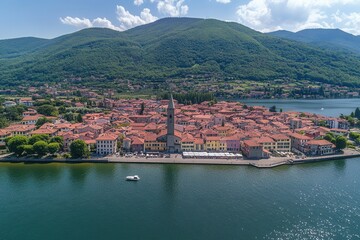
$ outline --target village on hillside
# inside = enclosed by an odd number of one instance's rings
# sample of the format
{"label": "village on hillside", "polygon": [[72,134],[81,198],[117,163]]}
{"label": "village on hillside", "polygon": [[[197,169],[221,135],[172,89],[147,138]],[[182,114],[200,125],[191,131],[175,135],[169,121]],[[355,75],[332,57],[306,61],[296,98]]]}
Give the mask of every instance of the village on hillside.
{"label": "village on hillside", "polygon": [[[76,140],[83,140],[92,156],[122,155],[135,154],[143,156],[160,156],[171,153],[182,153],[183,158],[223,158],[266,159],[271,157],[294,156],[300,157],[330,155],[345,147],[343,143],[335,141],[339,135],[346,139],[349,133],[349,123],[346,119],[327,117],[310,113],[288,112],[276,112],[276,109],[269,109],[261,106],[251,107],[238,102],[215,101],[205,101],[199,104],[180,104],[175,100],[122,99],[118,100],[106,98],[102,100],[103,109],[101,112],[81,114],[77,115],[78,121],[72,121],[66,120],[66,114],[56,116],[46,116],[38,112],[39,108],[34,106],[35,101],[30,98],[21,98],[16,101],[6,101],[2,104],[7,108],[17,105],[24,105],[28,109],[23,112],[21,121],[12,124],[0,130],[0,145],[5,149],[6,141],[10,137],[19,135],[30,137],[47,135],[47,139],[58,137],[62,139],[60,147],[56,152],[61,153],[70,152],[70,146]],[[70,103],[75,107],[84,107],[84,103],[76,102]]]}

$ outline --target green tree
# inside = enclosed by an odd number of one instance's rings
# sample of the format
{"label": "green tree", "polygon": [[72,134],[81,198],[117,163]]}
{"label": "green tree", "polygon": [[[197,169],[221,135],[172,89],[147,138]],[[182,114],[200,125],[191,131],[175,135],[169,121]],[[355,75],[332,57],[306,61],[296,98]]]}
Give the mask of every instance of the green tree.
{"label": "green tree", "polygon": [[21,145],[23,146],[23,150],[27,155],[34,154],[34,152],[33,145]]}
{"label": "green tree", "polygon": [[59,113],[62,114],[66,113],[66,107],[64,106],[60,106],[58,109]]}
{"label": "green tree", "polygon": [[79,114],[77,114],[76,121],[79,123],[83,122],[82,116],[79,112]]}
{"label": "green tree", "polygon": [[336,148],[338,149],[342,149],[346,148],[347,143],[347,139],[343,136],[338,136],[336,139]]}
{"label": "green tree", "polygon": [[82,140],[74,140],[70,145],[70,152],[72,157],[75,158],[81,158],[88,157],[90,153],[86,143]]}
{"label": "green tree", "polygon": [[53,121],[44,117],[42,117],[38,119],[35,125],[36,125],[37,129],[38,128],[45,124],[46,123],[50,123]]}
{"label": "green tree", "polygon": [[145,104],[146,103],[142,102],[140,108],[141,108],[139,114],[142,115],[143,115],[145,108]]}
{"label": "green tree", "polygon": [[62,136],[56,136],[50,139],[50,143],[58,143],[61,150],[63,148],[64,144],[64,140]]}
{"label": "green tree", "polygon": [[34,152],[40,156],[41,156],[45,155],[48,151],[48,143],[44,141],[40,141],[36,142],[33,146]]}
{"label": "green tree", "polygon": [[31,136],[29,139],[28,143],[32,145],[39,141],[43,141],[48,142],[49,140],[49,136],[46,134],[38,134]]}
{"label": "green tree", "polygon": [[357,107],[355,111],[355,112],[354,116],[358,119],[360,119],[360,109]]}
{"label": "green tree", "polygon": [[65,113],[64,118],[65,120],[70,122],[74,121],[74,113],[70,112],[66,112],[68,113]]}
{"label": "green tree", "polygon": [[58,116],[59,113],[56,107],[52,105],[42,105],[37,108],[38,113],[48,116]]}
{"label": "green tree", "polygon": [[336,138],[332,135],[334,134],[328,133],[322,138],[334,144],[336,143]]}
{"label": "green tree", "polygon": [[9,121],[4,117],[0,117],[0,129],[3,128],[7,127],[8,125],[9,127]]}
{"label": "green tree", "polygon": [[23,148],[19,148],[20,146],[25,145],[28,143],[28,138],[25,136],[15,136],[11,138],[10,139],[7,145],[10,152],[12,152],[20,156],[23,152],[24,150]]}
{"label": "green tree", "polygon": [[7,120],[8,119],[10,121],[18,121],[22,119],[22,113],[27,109],[22,105],[16,105],[18,106],[14,106],[5,108],[3,114]]}
{"label": "green tree", "polygon": [[48,144],[48,152],[53,155],[54,154],[60,150],[60,146],[59,143],[55,142]]}
{"label": "green tree", "polygon": [[269,109],[270,112],[276,112],[276,106],[275,105],[271,107]]}

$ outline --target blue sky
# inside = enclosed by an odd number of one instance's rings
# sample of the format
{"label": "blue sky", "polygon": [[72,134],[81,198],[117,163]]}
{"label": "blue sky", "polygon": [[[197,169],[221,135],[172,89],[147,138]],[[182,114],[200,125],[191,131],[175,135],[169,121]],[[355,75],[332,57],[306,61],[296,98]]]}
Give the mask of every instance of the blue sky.
{"label": "blue sky", "polygon": [[30,36],[49,38],[72,32],[88,27],[106,27],[121,31],[165,17],[178,17],[183,16],[190,17],[213,18],[240,23],[259,31],[265,32],[283,29],[293,31],[297,31],[307,28],[339,28],[356,35],[360,35],[360,0],[116,0],[25,0],[0,0],[0,39]]}

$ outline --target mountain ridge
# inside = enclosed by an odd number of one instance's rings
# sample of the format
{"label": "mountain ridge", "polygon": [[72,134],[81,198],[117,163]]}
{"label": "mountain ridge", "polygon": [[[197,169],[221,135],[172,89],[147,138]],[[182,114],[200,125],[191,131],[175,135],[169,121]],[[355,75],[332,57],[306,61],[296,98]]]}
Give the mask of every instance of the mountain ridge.
{"label": "mountain ridge", "polygon": [[261,33],[234,22],[225,22],[214,19],[182,18],[165,18],[152,23],[136,27],[123,32],[100,28],[83,29],[74,33],[64,35],[53,39],[41,40],[27,47],[17,46],[19,50],[13,55],[3,54],[7,49],[3,41],[7,41],[8,46],[11,40],[0,40],[0,82],[6,85],[32,81],[60,81],[66,79],[80,78],[85,80],[94,79],[112,80],[117,79],[127,79],[140,82],[153,81],[162,81],[173,78],[188,78],[194,75],[200,76],[209,75],[223,81],[229,79],[264,80],[282,78],[289,78],[297,80],[307,80],[352,85],[360,85],[360,57],[354,55],[326,49],[326,50],[303,43]]}
{"label": "mountain ridge", "polygon": [[360,54],[360,36],[358,36],[351,34],[339,29],[305,29],[297,32],[294,32],[283,30],[267,33],[270,35],[292,40],[313,44],[317,46],[334,49],[345,50]]}

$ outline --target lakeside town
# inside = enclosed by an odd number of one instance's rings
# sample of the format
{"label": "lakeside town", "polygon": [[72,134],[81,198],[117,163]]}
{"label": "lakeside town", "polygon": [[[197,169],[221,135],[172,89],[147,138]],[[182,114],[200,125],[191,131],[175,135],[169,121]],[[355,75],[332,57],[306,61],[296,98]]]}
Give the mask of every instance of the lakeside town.
{"label": "lakeside town", "polygon": [[[14,101],[3,101],[4,110],[21,106],[26,110],[22,111],[20,121],[14,122],[0,130],[0,146],[3,153],[13,152],[20,156],[51,156],[59,158],[80,158],[112,156],[166,157],[173,153],[181,154],[182,158],[221,159],[264,159],[284,157],[304,158],[311,156],[325,156],[337,153],[351,144],[349,140],[350,124],[346,119],[329,117],[308,113],[277,111],[275,106],[269,109],[265,107],[255,106],[250,107],[242,103],[222,101],[203,101],[197,104],[180,104],[170,96],[170,100],[166,99],[159,100],[153,99],[123,99],[99,98],[89,99],[85,102],[55,98],[53,106],[43,99],[36,99],[30,97],[20,98]],[[81,110],[92,104],[97,108],[96,112],[82,114],[80,110],[74,113],[65,111],[66,109]]]}

